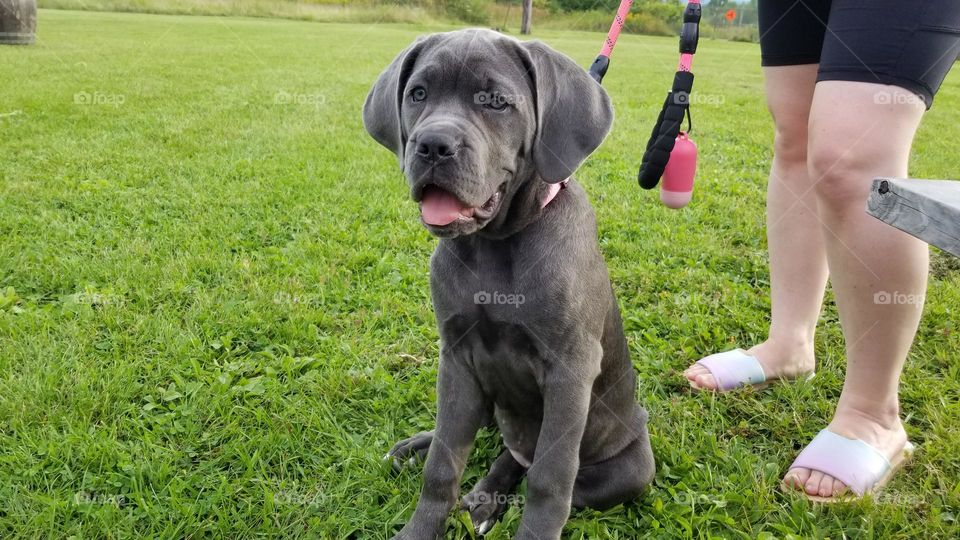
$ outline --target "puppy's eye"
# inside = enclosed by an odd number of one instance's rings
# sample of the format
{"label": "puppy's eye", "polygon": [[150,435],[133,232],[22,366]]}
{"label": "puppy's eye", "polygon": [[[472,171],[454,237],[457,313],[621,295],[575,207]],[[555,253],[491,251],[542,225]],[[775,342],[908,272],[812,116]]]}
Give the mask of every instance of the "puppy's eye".
{"label": "puppy's eye", "polygon": [[412,101],[417,102],[421,102],[425,100],[427,96],[426,90],[422,87],[415,87],[411,93],[411,97]]}

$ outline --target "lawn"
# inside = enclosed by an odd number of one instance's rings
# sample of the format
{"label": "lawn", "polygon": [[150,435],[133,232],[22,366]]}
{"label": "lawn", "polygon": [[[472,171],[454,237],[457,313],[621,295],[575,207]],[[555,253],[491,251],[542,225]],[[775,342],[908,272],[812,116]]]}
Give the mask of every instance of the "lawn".
{"label": "lawn", "polygon": [[[419,224],[394,158],[365,135],[358,112],[371,82],[400,48],[430,28],[395,25],[351,25],[258,19],[41,11],[37,45],[0,51],[0,538],[264,537],[383,538],[408,519],[420,487],[419,467],[394,476],[379,460],[396,439],[433,426],[438,339],[428,295],[428,257],[436,242]],[[828,298],[817,343],[818,377],[810,382],[717,397],[690,392],[678,372],[699,356],[764,339],[769,305],[763,216],[765,179],[771,159],[772,124],[762,100],[758,47],[705,39],[698,52],[694,126],[702,160],[694,203],[683,211],[668,210],[634,181],[642,147],[672,76],[677,39],[623,36],[605,83],[618,112],[612,135],[578,173],[597,210],[601,242],[621,308],[659,465],[654,487],[637,501],[604,512],[574,511],[564,533],[572,538],[955,537],[960,534],[960,264],[936,251],[924,317],[902,384],[903,416],[920,453],[880,497],[853,505],[821,508],[777,489],[780,477],[799,449],[828,421],[842,384],[844,357],[835,308]],[[930,178],[960,177],[959,71],[949,77],[917,137],[911,175]],[[550,31],[538,36],[587,66],[602,42],[600,34]],[[463,480],[464,491],[482,475],[498,450],[496,434],[483,434]],[[509,538],[517,526],[523,505],[515,504],[488,538]],[[467,528],[451,518],[449,537],[468,537]]]}

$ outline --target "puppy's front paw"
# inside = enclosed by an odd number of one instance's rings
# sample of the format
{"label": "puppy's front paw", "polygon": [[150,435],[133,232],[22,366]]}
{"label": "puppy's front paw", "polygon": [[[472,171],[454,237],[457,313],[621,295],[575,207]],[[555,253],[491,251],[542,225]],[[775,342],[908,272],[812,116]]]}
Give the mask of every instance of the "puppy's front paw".
{"label": "puppy's front paw", "polygon": [[430,445],[433,439],[433,431],[424,431],[416,434],[409,438],[400,441],[384,456],[384,460],[390,461],[394,471],[398,472],[406,465],[425,460]]}
{"label": "puppy's front paw", "polygon": [[489,532],[506,510],[507,495],[495,491],[489,492],[478,485],[462,499],[460,508],[469,513],[476,533],[481,536]]}

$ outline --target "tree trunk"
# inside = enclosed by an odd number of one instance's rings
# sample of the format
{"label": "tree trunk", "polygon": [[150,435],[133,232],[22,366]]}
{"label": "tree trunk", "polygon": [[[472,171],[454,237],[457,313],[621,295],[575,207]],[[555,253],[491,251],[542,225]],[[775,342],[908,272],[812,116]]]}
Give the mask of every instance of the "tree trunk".
{"label": "tree trunk", "polygon": [[523,0],[523,7],[521,29],[521,34],[525,35],[530,34],[531,30],[532,16],[532,0]]}

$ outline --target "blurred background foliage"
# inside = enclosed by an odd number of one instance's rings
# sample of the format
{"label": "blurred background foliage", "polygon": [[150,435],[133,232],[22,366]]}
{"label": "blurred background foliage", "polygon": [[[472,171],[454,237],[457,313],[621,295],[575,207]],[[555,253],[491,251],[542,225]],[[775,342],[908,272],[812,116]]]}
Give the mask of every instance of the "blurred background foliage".
{"label": "blurred background foliage", "polygon": [[[407,23],[427,25],[446,24],[463,24],[485,26],[512,33],[519,32],[523,0],[39,0],[39,8],[178,14],[277,17],[330,22]],[[533,0],[533,31],[537,29],[607,31],[620,0]],[[703,4],[701,36],[738,41],[757,41],[757,0],[738,2],[730,0],[712,0]],[[685,0],[635,0],[623,30],[628,33],[655,35],[676,35],[680,27]]]}

